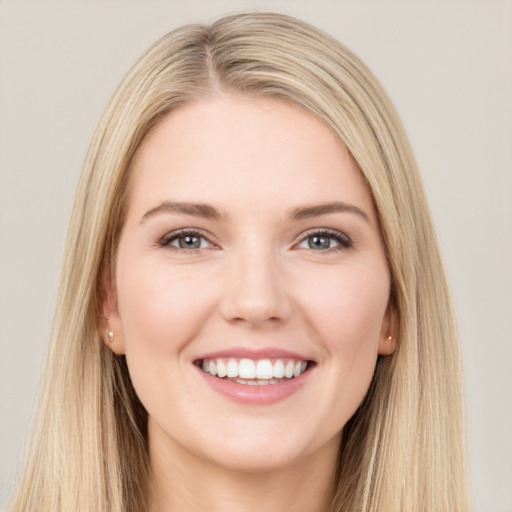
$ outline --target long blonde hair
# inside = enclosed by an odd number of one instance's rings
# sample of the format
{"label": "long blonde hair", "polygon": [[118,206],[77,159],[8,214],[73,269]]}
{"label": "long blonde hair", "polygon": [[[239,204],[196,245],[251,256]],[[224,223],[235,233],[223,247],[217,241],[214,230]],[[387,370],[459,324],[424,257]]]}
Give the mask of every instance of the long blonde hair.
{"label": "long blonde hair", "polygon": [[145,509],[149,483],[146,422],[148,418],[132,387],[124,358],[113,354],[103,343],[97,330],[103,273],[115,263],[116,245],[124,217],[126,185],[132,158],[145,135],[166,114],[186,102],[223,92],[282,98],[311,111],[329,125],[352,154],[373,196],[387,253],[392,283],[392,304],[399,327],[399,347],[392,356],[379,358],[370,391],[352,419],[344,426],[333,511],[396,512],[467,511],[463,399],[459,349],[451,304],[425,197],[412,153],[399,119],[379,83],[361,61],[337,41],[322,32],[291,17],[270,13],[249,13],[225,17],[208,26],[190,25],[173,31],[156,42],[125,77],[106,108],[94,136],[83,167],[70,224],[48,359],[41,389],[37,415],[24,473],[12,506],[14,511],[69,512],[138,512]]}

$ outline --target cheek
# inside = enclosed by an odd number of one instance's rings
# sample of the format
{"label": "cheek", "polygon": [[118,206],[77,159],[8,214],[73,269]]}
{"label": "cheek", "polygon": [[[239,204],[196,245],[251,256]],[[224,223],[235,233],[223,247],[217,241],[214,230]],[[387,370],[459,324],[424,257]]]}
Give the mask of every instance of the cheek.
{"label": "cheek", "polygon": [[119,312],[122,324],[126,358],[131,378],[137,394],[148,411],[158,411],[158,415],[172,415],[174,407],[180,402],[173,392],[179,387],[181,400],[188,394],[187,381],[178,378],[184,368],[189,362],[183,355],[190,340],[194,339],[210,312],[211,290],[204,286],[204,280],[184,269],[173,270],[168,264],[147,262],[136,264],[133,258],[126,257],[118,263],[118,282]]}
{"label": "cheek", "polygon": [[356,350],[365,346],[370,345],[376,349],[381,333],[389,296],[389,281],[387,270],[379,266],[375,268],[369,267],[357,268],[347,266],[338,268],[332,268],[312,284],[302,282],[302,307],[308,316],[310,321],[322,335],[323,339],[331,344],[333,349],[344,346],[347,350]]}
{"label": "cheek", "polygon": [[387,307],[389,292],[389,281],[387,271],[374,271],[370,268],[365,272],[348,269],[338,269],[323,280],[324,286],[310,287],[308,303],[309,321],[313,325],[325,355],[325,369],[329,376],[325,388],[330,387],[330,393],[326,393],[322,399],[325,410],[331,411],[326,423],[330,425],[333,432],[338,431],[351,417],[364,399],[372,380],[378,355],[378,348]]}
{"label": "cheek", "polygon": [[210,291],[206,285],[209,279],[198,279],[197,275],[181,268],[173,269],[164,263],[153,264],[149,263],[132,267],[120,265],[119,310],[122,319],[127,350],[137,344],[142,344],[146,347],[164,350],[171,348],[175,351],[178,340],[184,341],[194,335],[194,329],[199,325],[198,316],[207,314]]}

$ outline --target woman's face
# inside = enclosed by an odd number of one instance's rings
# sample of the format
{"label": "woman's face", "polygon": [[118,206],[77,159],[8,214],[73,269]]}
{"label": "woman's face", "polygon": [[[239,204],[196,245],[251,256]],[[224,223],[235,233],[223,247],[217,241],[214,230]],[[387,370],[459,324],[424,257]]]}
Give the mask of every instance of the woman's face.
{"label": "woman's face", "polygon": [[133,161],[126,221],[120,238],[115,278],[104,306],[115,341],[110,345],[117,353],[125,353],[134,387],[148,414],[151,453],[167,458],[179,454],[233,469],[261,470],[282,467],[312,458],[333,460],[343,426],[354,413],[369,388],[378,354],[391,353],[391,317],[388,307],[390,280],[372,199],[351,157],[325,124],[306,111],[277,99],[224,96],[186,105],[168,116],[145,138]]}

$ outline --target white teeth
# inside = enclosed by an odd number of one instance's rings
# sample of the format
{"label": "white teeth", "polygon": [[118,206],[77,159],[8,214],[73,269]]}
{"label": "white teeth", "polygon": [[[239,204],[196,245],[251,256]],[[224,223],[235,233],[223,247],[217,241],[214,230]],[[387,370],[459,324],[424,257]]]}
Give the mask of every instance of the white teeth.
{"label": "white teeth", "polygon": [[238,377],[239,373],[238,363],[233,359],[229,359],[227,366],[227,377],[229,378],[233,378]]}
{"label": "white teeth", "polygon": [[295,366],[293,361],[288,361],[288,362],[285,367],[285,377],[288,378],[292,378],[294,375],[294,366]]}
{"label": "white teeth", "polygon": [[218,359],[217,362],[217,376],[220,378],[222,378],[226,376],[227,375],[227,371],[225,363],[222,360]]}
{"label": "white teeth", "polygon": [[278,379],[260,380],[249,380],[237,378],[234,381],[240,384],[249,385],[258,385],[262,386],[276,384],[280,382]]}
{"label": "white teeth", "polygon": [[237,382],[249,385],[264,385],[278,383],[285,379],[289,379],[298,377],[306,371],[308,365],[306,361],[302,360],[284,359],[276,359],[274,362],[269,359],[253,360],[248,358],[244,358],[239,360],[234,358],[215,358],[211,359],[204,359],[200,365],[203,371],[219,378],[225,378],[236,379]]}
{"label": "white teeth", "polygon": [[274,375],[272,375],[276,378],[283,378],[285,375],[285,369],[284,364],[282,360],[277,360],[274,365]]}
{"label": "white teeth", "polygon": [[247,359],[241,359],[239,365],[239,377],[246,379],[254,379],[256,376],[256,367],[254,361]]}
{"label": "white teeth", "polygon": [[256,377],[259,379],[271,379],[274,375],[274,371],[272,363],[267,359],[257,361],[256,370]]}

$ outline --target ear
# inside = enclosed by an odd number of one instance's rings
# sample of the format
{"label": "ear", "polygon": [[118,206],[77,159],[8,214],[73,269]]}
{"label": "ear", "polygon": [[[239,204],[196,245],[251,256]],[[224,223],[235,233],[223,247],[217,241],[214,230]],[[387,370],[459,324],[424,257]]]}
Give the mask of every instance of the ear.
{"label": "ear", "polygon": [[99,308],[100,312],[98,325],[101,337],[106,346],[119,355],[124,354],[125,350],[123,326],[118,309],[117,293],[114,281],[112,278],[110,270],[108,270],[103,273],[101,281],[100,300]]}
{"label": "ear", "polygon": [[390,300],[383,320],[380,338],[378,348],[378,355],[387,356],[393,354],[398,345],[398,323],[396,309],[391,300]]}

